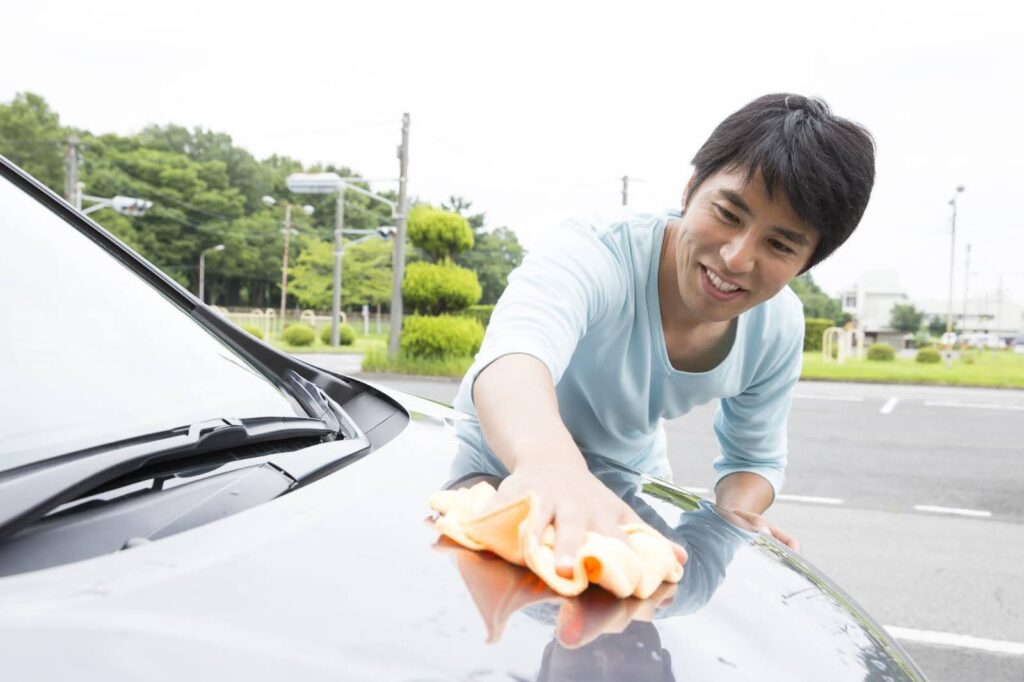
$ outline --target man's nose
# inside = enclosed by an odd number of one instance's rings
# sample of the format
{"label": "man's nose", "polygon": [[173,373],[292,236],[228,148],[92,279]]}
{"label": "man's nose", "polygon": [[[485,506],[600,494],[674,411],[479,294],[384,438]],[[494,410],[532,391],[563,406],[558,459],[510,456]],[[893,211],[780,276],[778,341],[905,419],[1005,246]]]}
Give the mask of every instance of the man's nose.
{"label": "man's nose", "polygon": [[738,273],[750,272],[754,265],[756,244],[749,230],[735,235],[721,247],[720,253],[724,264],[731,272]]}

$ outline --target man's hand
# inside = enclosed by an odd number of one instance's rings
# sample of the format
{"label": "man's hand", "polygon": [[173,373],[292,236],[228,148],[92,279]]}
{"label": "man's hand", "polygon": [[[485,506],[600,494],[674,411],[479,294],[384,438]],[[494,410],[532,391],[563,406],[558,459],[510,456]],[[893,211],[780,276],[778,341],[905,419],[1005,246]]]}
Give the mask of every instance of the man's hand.
{"label": "man's hand", "polygon": [[738,510],[730,510],[719,508],[721,515],[736,526],[750,531],[769,535],[795,551],[800,552],[800,544],[798,540],[769,522],[760,514]]}
{"label": "man's hand", "polygon": [[[556,572],[564,578],[572,578],[576,554],[583,544],[587,532],[591,531],[627,542],[627,537],[620,527],[625,524],[645,523],[632,509],[583,466],[546,467],[536,468],[519,468],[503,481],[486,509],[485,513],[515,501],[533,492],[538,502],[538,510],[530,530],[539,538],[549,525],[554,525]],[[686,551],[678,544],[672,543],[677,559],[684,564],[687,559]]]}
{"label": "man's hand", "polygon": [[740,527],[754,532],[767,533],[795,551],[800,551],[800,544],[797,539],[770,523],[761,515],[770,505],[774,497],[774,490],[769,482],[762,476],[749,472],[736,472],[721,479],[715,489],[717,507],[729,521]]}

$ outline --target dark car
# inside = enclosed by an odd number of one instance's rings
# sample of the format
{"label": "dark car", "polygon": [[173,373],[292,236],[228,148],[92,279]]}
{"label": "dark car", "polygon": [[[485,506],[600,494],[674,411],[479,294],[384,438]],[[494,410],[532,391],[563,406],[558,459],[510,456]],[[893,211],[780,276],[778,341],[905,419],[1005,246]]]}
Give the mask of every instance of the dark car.
{"label": "dark car", "polygon": [[681,583],[664,585],[649,600],[617,600],[597,587],[572,600],[556,596],[528,571],[442,540],[429,521],[428,498],[445,485],[456,449],[454,423],[462,416],[448,407],[313,367],[266,346],[217,314],[87,218],[0,157],[0,367],[0,654],[5,678],[13,680],[776,680],[922,680],[922,674],[894,640],[849,597],[799,555],[744,528],[688,492],[605,461],[591,462],[596,474],[661,532],[688,547],[690,557]]}

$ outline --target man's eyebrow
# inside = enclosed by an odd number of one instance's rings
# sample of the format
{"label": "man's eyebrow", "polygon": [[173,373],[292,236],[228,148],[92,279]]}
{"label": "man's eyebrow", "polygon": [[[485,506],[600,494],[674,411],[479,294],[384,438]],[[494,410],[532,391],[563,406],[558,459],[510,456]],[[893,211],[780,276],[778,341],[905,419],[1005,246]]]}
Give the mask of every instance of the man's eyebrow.
{"label": "man's eyebrow", "polygon": [[730,189],[722,188],[718,190],[719,194],[738,208],[749,215],[753,215],[753,213],[740,194]]}
{"label": "man's eyebrow", "polygon": [[[739,209],[749,215],[753,215],[752,211],[739,193],[727,188],[721,188],[717,191],[721,196],[733,204]],[[788,228],[776,225],[771,227],[792,243],[802,246],[809,246],[809,239],[801,232]]]}
{"label": "man's eyebrow", "polygon": [[772,226],[774,230],[790,241],[801,246],[809,246],[809,239],[802,233],[791,229],[778,226]]}

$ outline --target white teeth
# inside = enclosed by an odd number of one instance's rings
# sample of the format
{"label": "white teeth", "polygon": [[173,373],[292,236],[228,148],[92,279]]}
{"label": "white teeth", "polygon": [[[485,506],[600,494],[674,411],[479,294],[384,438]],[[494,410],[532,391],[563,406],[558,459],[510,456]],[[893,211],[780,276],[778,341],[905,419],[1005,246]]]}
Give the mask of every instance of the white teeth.
{"label": "white teeth", "polygon": [[716,288],[724,293],[729,293],[737,290],[740,287],[726,282],[717,276],[711,271],[705,267],[705,270],[710,280]]}

